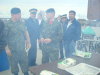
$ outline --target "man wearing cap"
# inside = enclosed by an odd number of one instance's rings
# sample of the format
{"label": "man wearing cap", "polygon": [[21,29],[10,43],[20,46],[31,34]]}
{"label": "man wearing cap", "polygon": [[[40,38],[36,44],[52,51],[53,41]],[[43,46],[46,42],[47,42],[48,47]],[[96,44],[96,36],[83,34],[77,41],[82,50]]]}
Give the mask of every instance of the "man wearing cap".
{"label": "man wearing cap", "polygon": [[34,8],[29,10],[30,14],[30,17],[27,19],[25,24],[26,24],[29,34],[31,42],[31,47],[28,52],[28,59],[29,67],[34,66],[36,65],[36,61],[37,51],[37,40],[39,37],[39,24],[37,18],[36,20],[37,9]]}
{"label": "man wearing cap", "polygon": [[11,71],[14,75],[18,75],[19,70],[18,65],[19,64],[23,73],[25,74],[23,75],[29,75],[28,72],[28,61],[27,54],[25,50],[25,42],[26,44],[26,48],[30,48],[31,47],[30,40],[27,29],[26,29],[24,21],[21,20],[21,10],[18,8],[12,8],[11,11],[11,18],[6,24],[5,30],[7,35],[7,39],[6,37],[7,41],[7,45],[8,45],[6,48],[7,51],[6,51],[9,56],[10,63],[11,67]]}
{"label": "man wearing cap", "polygon": [[42,49],[41,47],[42,51],[42,62],[43,64],[46,63],[58,60],[59,56],[59,42],[61,41],[62,37],[62,28],[60,24],[60,22],[58,22],[58,20],[54,18],[55,16],[55,10],[52,8],[51,8],[46,11],[46,15],[47,19],[43,24],[42,30],[40,36],[41,37],[40,41],[42,44]]}
{"label": "man wearing cap", "polygon": [[[65,15],[61,15],[61,20],[60,21],[63,28],[63,32],[64,32],[64,29],[68,21],[67,16],[67,14],[63,14]],[[63,47],[64,49],[64,45],[63,41],[64,43],[63,38],[60,43],[60,59],[64,59],[64,54]],[[63,33],[63,34],[64,34],[65,33]]]}

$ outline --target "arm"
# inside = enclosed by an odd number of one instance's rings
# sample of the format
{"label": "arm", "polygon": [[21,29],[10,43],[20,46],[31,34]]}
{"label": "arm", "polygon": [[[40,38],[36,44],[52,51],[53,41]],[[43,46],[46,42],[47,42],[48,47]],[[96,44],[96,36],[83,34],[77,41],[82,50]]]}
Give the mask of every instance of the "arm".
{"label": "arm", "polygon": [[4,48],[8,56],[12,56],[11,50],[9,49],[8,44],[8,37],[9,39],[8,35],[10,30],[8,25],[6,24],[5,23],[3,34],[3,36]]}
{"label": "arm", "polygon": [[26,43],[26,48],[31,48],[30,38],[29,35],[28,31],[25,31]]}
{"label": "arm", "polygon": [[77,37],[76,40],[79,40],[81,36],[81,25],[82,24],[78,23],[76,33]]}
{"label": "arm", "polygon": [[12,56],[11,50],[9,49],[8,44],[5,48],[6,52],[8,56]]}

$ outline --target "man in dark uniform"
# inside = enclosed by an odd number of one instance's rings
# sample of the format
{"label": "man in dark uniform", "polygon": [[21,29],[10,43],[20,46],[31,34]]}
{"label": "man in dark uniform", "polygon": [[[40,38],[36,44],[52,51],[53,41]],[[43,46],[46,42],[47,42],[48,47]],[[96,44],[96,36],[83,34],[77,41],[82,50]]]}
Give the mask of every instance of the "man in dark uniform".
{"label": "man in dark uniform", "polygon": [[37,48],[37,40],[39,36],[39,24],[37,18],[36,20],[37,9],[34,8],[29,10],[30,14],[30,15],[29,19],[26,20],[26,24],[29,34],[31,42],[31,47],[28,52],[28,58],[29,66],[35,66],[36,64]]}

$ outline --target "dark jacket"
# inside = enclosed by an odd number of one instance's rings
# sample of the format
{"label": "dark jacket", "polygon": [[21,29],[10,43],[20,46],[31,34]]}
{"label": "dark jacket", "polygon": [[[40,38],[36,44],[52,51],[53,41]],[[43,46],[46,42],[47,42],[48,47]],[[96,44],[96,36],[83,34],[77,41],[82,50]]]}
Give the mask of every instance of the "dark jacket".
{"label": "dark jacket", "polygon": [[81,26],[79,22],[75,19],[74,19],[71,25],[67,28],[67,25],[64,25],[63,29],[64,27],[64,36],[63,37],[64,41],[73,41],[71,40],[75,41],[79,40],[81,35]]}
{"label": "dark jacket", "polygon": [[27,19],[25,23],[27,27],[28,33],[29,31],[30,40],[37,40],[39,37],[39,24],[37,19],[34,19],[31,18]]}
{"label": "dark jacket", "polygon": [[5,28],[3,21],[0,20],[0,52],[3,50],[5,50],[5,46],[7,45],[4,32],[4,26]]}
{"label": "dark jacket", "polygon": [[4,71],[9,69],[9,64],[6,52],[5,51],[6,41],[4,31],[4,25],[3,21],[0,20],[0,72]]}

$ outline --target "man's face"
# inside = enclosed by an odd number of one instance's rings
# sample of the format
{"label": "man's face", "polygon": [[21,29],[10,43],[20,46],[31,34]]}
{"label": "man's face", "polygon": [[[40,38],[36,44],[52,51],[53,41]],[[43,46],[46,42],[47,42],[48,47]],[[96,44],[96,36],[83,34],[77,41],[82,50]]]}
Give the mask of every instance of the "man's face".
{"label": "man's face", "polygon": [[36,10],[32,10],[30,13],[30,17],[32,18],[36,18],[37,11]]}
{"label": "man's face", "polygon": [[12,18],[16,21],[19,21],[21,18],[21,13],[17,13],[19,14],[12,14]]}
{"label": "man's face", "polygon": [[42,16],[40,15],[37,16],[38,19],[42,19]]}
{"label": "man's face", "polygon": [[46,13],[46,15],[47,19],[51,19],[54,18],[55,14],[56,13]]}
{"label": "man's face", "polygon": [[73,13],[69,13],[69,19],[71,20],[75,18],[75,14]]}

